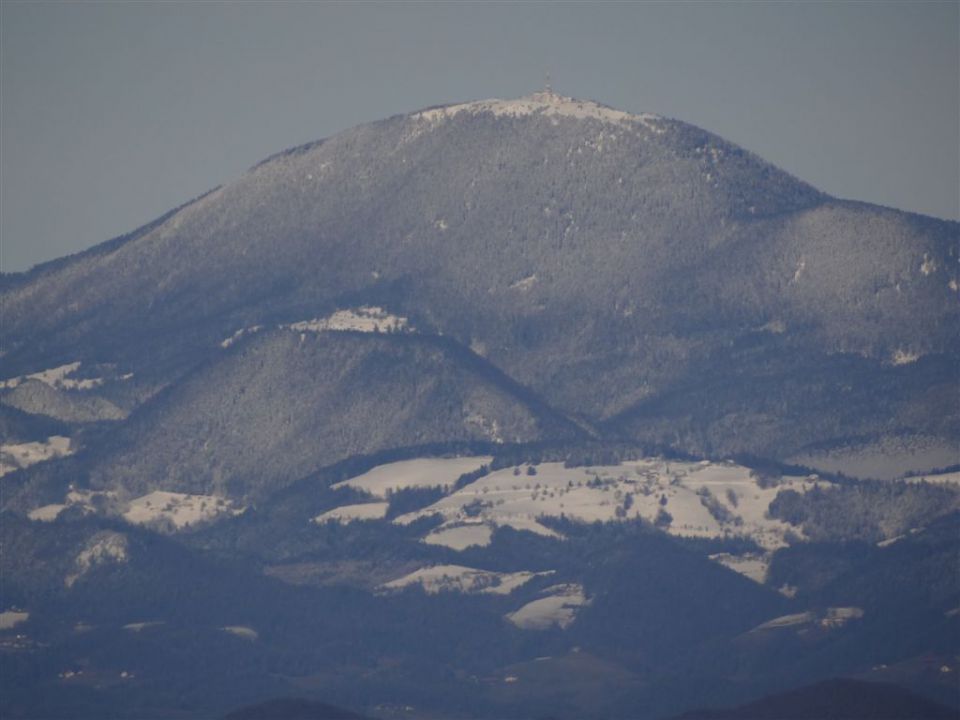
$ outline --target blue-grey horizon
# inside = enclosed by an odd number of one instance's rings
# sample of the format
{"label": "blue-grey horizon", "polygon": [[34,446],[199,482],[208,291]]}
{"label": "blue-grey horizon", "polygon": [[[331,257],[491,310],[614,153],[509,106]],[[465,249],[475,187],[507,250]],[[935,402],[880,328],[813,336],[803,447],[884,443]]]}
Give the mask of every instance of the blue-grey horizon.
{"label": "blue-grey horizon", "polygon": [[954,220],[960,219],[960,8],[958,2],[794,3],[439,3],[34,3],[5,1],[0,7],[0,270],[13,273],[126,233],[212,187],[227,182],[269,154],[358,124],[431,105],[490,97],[517,97],[541,88],[548,70],[555,90],[633,112],[653,112],[693,123],[740,145],[830,194]]}

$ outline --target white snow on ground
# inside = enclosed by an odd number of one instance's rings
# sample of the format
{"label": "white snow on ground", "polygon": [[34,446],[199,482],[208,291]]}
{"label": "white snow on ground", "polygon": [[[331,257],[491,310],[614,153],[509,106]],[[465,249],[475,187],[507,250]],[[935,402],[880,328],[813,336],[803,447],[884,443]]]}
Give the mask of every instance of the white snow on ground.
{"label": "white snow on ground", "polygon": [[29,613],[24,611],[8,610],[9,611],[0,612],[0,630],[6,630],[11,629],[24,622],[29,618]]}
{"label": "white snow on ground", "polygon": [[28,518],[37,521],[49,522],[55,520],[62,510],[68,506],[65,504],[50,504],[31,510],[28,514]]}
{"label": "white snow on ground", "polygon": [[490,545],[492,534],[492,528],[485,523],[455,523],[445,525],[433,531],[422,540],[427,544],[443,546],[459,551],[474,546],[484,547]]}
{"label": "white snow on ground", "polygon": [[658,121],[663,120],[660,116],[646,113],[634,114],[621,111],[590,101],[583,101],[550,92],[539,92],[513,100],[489,99],[431,109],[412,115],[412,119],[433,123],[445,120],[463,112],[476,114],[489,113],[497,116],[518,117],[540,114],[550,117],[570,117],[578,119],[592,119],[614,124],[626,125],[638,124],[658,134],[664,132]]}
{"label": "white snow on ground", "polygon": [[28,512],[28,518],[37,521],[54,521],[66,508],[78,508],[87,513],[95,513],[99,504],[102,510],[104,506],[108,505],[114,501],[117,495],[115,491],[97,491],[86,489],[78,489],[71,485],[62,503],[48,504],[34,509]]}
{"label": "white snow on ground", "polygon": [[770,562],[770,557],[766,555],[751,554],[740,556],[736,556],[725,552],[708,556],[710,559],[734,571],[739,573],[761,585],[765,583]]}
{"label": "white snow on ground", "polygon": [[317,318],[280,326],[279,327],[302,332],[345,331],[376,332],[397,332],[404,331],[408,332],[413,330],[409,323],[407,318],[391,314],[382,308],[374,306],[363,306],[353,309],[338,310],[326,318]]}
{"label": "white snow on ground", "polygon": [[579,609],[589,603],[580,584],[566,584],[553,586],[544,590],[543,597],[527,604],[504,617],[521,629],[530,630],[545,630],[555,626],[564,629],[573,623]]}
{"label": "white snow on ground", "polygon": [[880,541],[876,543],[876,547],[883,548],[888,547],[902,540],[908,536],[902,534],[897,536]]}
{"label": "white snow on ground", "polygon": [[[397,518],[395,522],[406,524],[421,517],[439,513],[447,522],[462,522],[472,518],[503,526],[557,536],[537,521],[542,516],[565,517],[585,522],[622,520],[640,518],[653,522],[662,508],[673,517],[665,529],[673,535],[707,537],[748,536],[768,551],[784,546],[787,530],[798,533],[799,529],[766,516],[769,505],[780,490],[789,489],[805,492],[817,482],[811,478],[785,477],[774,487],[760,488],[748,469],[731,463],[675,462],[652,458],[624,463],[618,466],[565,468],[562,463],[544,463],[535,467],[536,475],[529,475],[527,466],[498,470],[443,498],[426,508]],[[713,505],[716,511],[712,514],[706,505]]]}
{"label": "white snow on ground", "polygon": [[905,478],[905,482],[916,483],[925,482],[935,484],[960,484],[960,471],[956,472],[938,473],[928,474]]}
{"label": "white snow on ground", "polygon": [[781,616],[761,624],[750,631],[752,633],[770,630],[776,630],[810,624],[816,624],[824,628],[836,628],[841,627],[853,620],[861,619],[864,615],[863,609],[858,607],[832,607],[826,609],[825,613],[819,616],[812,611]]}
{"label": "white snow on ground", "polygon": [[812,611],[793,614],[778,617],[763,623],[749,632],[757,632],[767,630],[781,629],[810,623],[814,621],[816,616]]}
{"label": "white snow on ground", "polygon": [[130,632],[136,632],[138,633],[148,628],[160,626],[166,623],[163,621],[148,621],[144,622],[140,622],[130,623],[123,626],[123,629]]}
{"label": "white snow on ground", "polygon": [[438,487],[450,488],[462,474],[472,472],[493,460],[488,456],[472,457],[438,458],[424,458],[395,462],[378,466],[363,474],[333,485],[334,488],[349,487],[366,492],[378,498],[385,499],[390,492],[409,488]]}
{"label": "white snow on ground", "polygon": [[211,520],[221,515],[236,515],[243,512],[244,508],[235,506],[232,502],[224,498],[210,495],[196,495],[163,491],[156,491],[130,501],[123,517],[129,522],[135,524],[145,524],[157,521],[170,521],[177,530],[197,523]]}
{"label": "white snow on ground", "polygon": [[399,590],[419,583],[425,592],[432,594],[446,591],[473,594],[478,593],[507,595],[536,576],[550,574],[551,571],[538,573],[525,571],[510,573],[501,573],[454,565],[439,565],[431,567],[422,568],[407,575],[384,584],[380,587],[385,590]]}
{"label": "white snow on ground", "polygon": [[820,624],[825,627],[840,627],[850,622],[848,621],[861,619],[864,615],[863,609],[858,607],[832,607],[827,609],[826,615],[820,619]]}
{"label": "white snow on ground", "polygon": [[924,253],[923,260],[920,266],[920,271],[924,276],[928,276],[935,272],[938,268],[938,265],[935,259],[929,257],[928,253]]}
{"label": "white snow on ground", "polygon": [[[81,367],[81,361],[76,361],[71,363],[41,371],[0,381],[0,389],[11,389],[28,380],[35,380],[46,384],[53,388],[65,390],[88,390],[101,386],[105,383],[105,378],[73,378],[69,377]],[[120,380],[127,380],[133,377],[132,372],[119,377]]]}
{"label": "white snow on ground", "polygon": [[518,281],[509,286],[511,290],[516,290],[524,292],[529,291],[534,286],[538,279],[536,274],[533,274]]}
{"label": "white snow on ground", "polygon": [[0,476],[47,460],[72,454],[70,438],[62,436],[50,436],[43,442],[32,442],[16,444],[0,444]]}
{"label": "white snow on ground", "polygon": [[330,522],[346,523],[359,520],[377,520],[385,517],[389,504],[385,502],[375,502],[349,505],[336,508],[314,517],[312,522],[320,524]]}
{"label": "white snow on ground", "polygon": [[100,565],[125,563],[128,559],[128,542],[125,535],[110,531],[104,531],[96,534],[89,539],[85,548],[77,556],[74,563],[74,572],[65,577],[65,584],[69,588],[91,569]]}
{"label": "white snow on ground", "polygon": [[255,630],[247,626],[227,626],[220,628],[223,631],[246,640],[253,641],[257,640],[259,636]]}
{"label": "white snow on ground", "polygon": [[233,335],[220,342],[221,347],[225,349],[228,348],[248,334],[254,334],[263,329],[263,325],[255,325],[250,327],[237,330]]}
{"label": "white snow on ground", "polygon": [[914,363],[922,357],[921,354],[913,351],[901,349],[897,349],[891,356],[891,363],[895,366],[905,365]]}
{"label": "white snow on ground", "polygon": [[27,380],[37,380],[53,387],[63,388],[68,386],[64,385],[65,382],[78,382],[76,381],[67,381],[66,377],[77,370],[82,364],[78,361],[72,363],[41,371],[23,376],[14,377],[0,382],[0,388],[14,388]]}

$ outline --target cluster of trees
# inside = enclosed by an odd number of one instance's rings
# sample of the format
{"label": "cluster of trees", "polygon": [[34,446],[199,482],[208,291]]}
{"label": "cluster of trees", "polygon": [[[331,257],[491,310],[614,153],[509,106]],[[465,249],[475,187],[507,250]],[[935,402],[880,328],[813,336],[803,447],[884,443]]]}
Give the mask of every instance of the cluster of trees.
{"label": "cluster of trees", "polygon": [[917,483],[864,481],[830,486],[816,486],[804,494],[793,490],[781,490],[770,505],[769,512],[771,516],[797,526],[802,526],[806,535],[813,541],[842,541],[859,540],[875,542],[894,537],[927,524],[936,518],[960,507],[960,491],[954,486]]}

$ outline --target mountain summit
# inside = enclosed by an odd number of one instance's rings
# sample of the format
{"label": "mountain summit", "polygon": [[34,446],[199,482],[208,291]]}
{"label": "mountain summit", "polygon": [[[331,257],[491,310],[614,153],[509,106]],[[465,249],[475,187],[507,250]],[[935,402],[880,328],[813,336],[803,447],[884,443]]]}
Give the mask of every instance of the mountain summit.
{"label": "mountain summit", "polygon": [[[488,100],[436,107],[375,122],[269,157],[238,179],[121,238],[2,281],[7,376],[20,376],[68,363],[118,367],[135,378],[127,402],[144,424],[196,372],[205,373],[204,391],[219,398],[234,356],[264,345],[255,330],[321,326],[331,318],[369,307],[402,321],[407,342],[434,337],[531,396],[554,418],[538,427],[577,427],[589,436],[643,442],[703,455],[754,454],[782,458],[850,441],[950,444],[958,433],[956,409],[945,400],[957,391],[957,224],[830,197],[727,141],[689,124],[649,114],[632,114],[545,91],[514,100]],[[164,447],[187,463],[197,433]],[[472,424],[485,440],[496,439],[492,416]],[[385,439],[342,449],[370,450],[393,441]],[[276,406],[296,407],[280,394]],[[324,362],[347,362],[350,353]],[[425,431],[422,443],[440,438]],[[227,338],[240,340],[225,352]]]}
{"label": "mountain summit", "polygon": [[794,686],[850,676],[903,685],[932,700],[955,703],[960,580],[955,571],[960,525],[958,382],[958,224],[830,197],[721,138],[686,123],[539,92],[526,98],[450,104],[381,120],[269,157],[239,178],[121,238],[0,281],[3,341],[0,380],[0,653],[0,714],[4,717],[218,717],[227,712],[321,714],[341,706],[370,717],[666,717],[698,707],[775,707],[756,698]]}

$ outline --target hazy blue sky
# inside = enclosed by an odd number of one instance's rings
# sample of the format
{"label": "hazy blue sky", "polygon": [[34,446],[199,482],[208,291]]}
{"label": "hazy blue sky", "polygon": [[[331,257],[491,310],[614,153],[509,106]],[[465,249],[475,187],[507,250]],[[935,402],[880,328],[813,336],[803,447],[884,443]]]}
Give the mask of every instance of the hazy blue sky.
{"label": "hazy blue sky", "polygon": [[720,134],[832,194],[954,219],[958,217],[960,137],[960,6],[957,2],[745,3],[343,3],[81,3],[3,2],[0,17],[0,257],[4,271],[15,271],[122,234],[239,173],[272,152],[364,122],[434,104],[477,98],[521,96],[539,88],[549,68],[557,91],[632,111],[650,111],[685,120]]}

